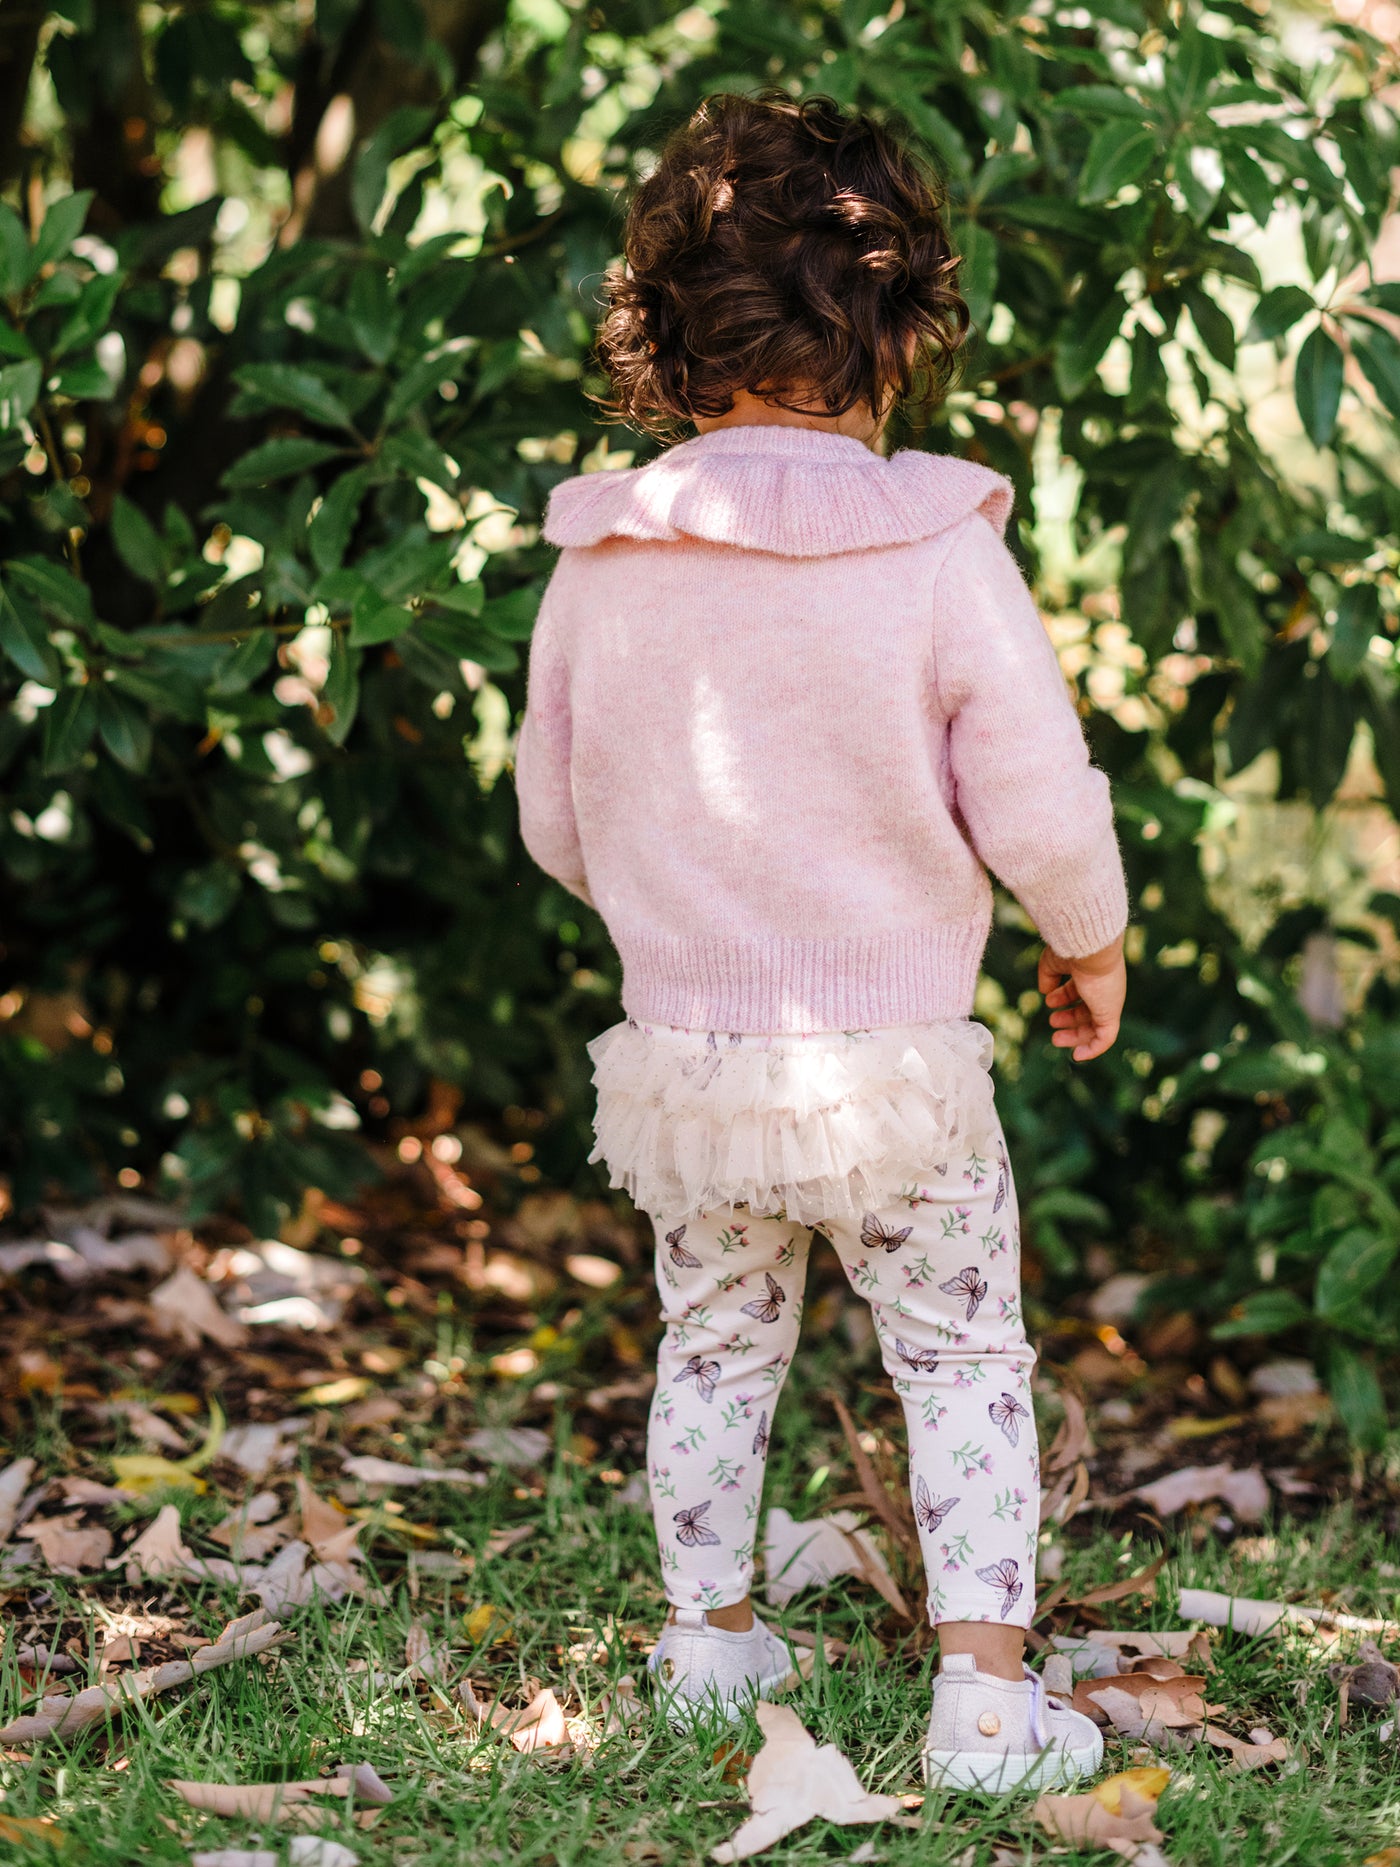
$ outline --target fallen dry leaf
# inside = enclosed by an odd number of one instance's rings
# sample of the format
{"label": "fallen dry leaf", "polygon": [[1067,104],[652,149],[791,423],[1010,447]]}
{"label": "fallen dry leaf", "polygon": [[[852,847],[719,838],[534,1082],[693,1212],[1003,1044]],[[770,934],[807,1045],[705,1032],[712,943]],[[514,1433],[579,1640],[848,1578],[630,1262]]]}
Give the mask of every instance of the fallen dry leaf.
{"label": "fallen dry leaf", "polygon": [[918,1533],[907,1491],[896,1498],[881,1481],[862,1443],[853,1418],[839,1394],[831,1393],[828,1397],[839,1420],[862,1496],[875,1515],[884,1525],[896,1547],[902,1547],[912,1556],[918,1558],[920,1550]]}
{"label": "fallen dry leaf", "polygon": [[211,1813],[257,1821],[279,1820],[287,1808],[319,1798],[332,1797],[378,1805],[388,1804],[394,1797],[370,1764],[340,1765],[330,1777],[287,1782],[255,1784],[221,1784],[172,1778],[167,1785],[190,1806]]}
{"label": "fallen dry leaf", "polygon": [[339,1507],[318,1495],[301,1473],[297,1475],[297,1489],[301,1539],[306,1542],[321,1561],[335,1563],[358,1559],[361,1555],[356,1540],[362,1525],[349,1519]]}
{"label": "fallen dry leaf", "polygon": [[55,1736],[70,1736],[120,1711],[128,1702],[156,1695],[235,1660],[246,1659],[269,1649],[287,1636],[280,1624],[261,1609],[228,1623],[213,1643],[198,1650],[191,1659],[170,1662],[139,1672],[126,1674],[73,1696],[64,1695],[45,1698],[39,1711],[15,1720],[0,1732],[0,1743],[24,1744]]}
{"label": "fallen dry leaf", "polygon": [[33,1458],[21,1458],[11,1462],[0,1473],[0,1543],[7,1541],[13,1531],[19,1506],[29,1486],[36,1467]]}
{"label": "fallen dry leaf", "polygon": [[296,1447],[291,1441],[307,1430],[308,1422],[303,1418],[291,1418],[269,1423],[243,1423],[227,1429],[219,1449],[220,1457],[233,1462],[255,1481],[262,1479],[270,1470],[291,1465],[296,1457]]}
{"label": "fallen dry leaf", "polygon": [[435,1643],[421,1622],[413,1621],[405,1638],[405,1659],[407,1671],[412,1678],[428,1680],[440,1680],[445,1677],[448,1642],[442,1639]]}
{"label": "fallen dry leaf", "polygon": [[479,1644],[490,1635],[492,1645],[509,1643],[513,1637],[511,1626],[503,1610],[490,1603],[481,1603],[463,1618],[464,1629],[473,1644]]}
{"label": "fallen dry leaf", "polygon": [[109,1505],[131,1501],[139,1494],[119,1487],[112,1487],[80,1476],[70,1476],[57,1480],[57,1488],[66,1502],[73,1505]]}
{"label": "fallen dry leaf", "polygon": [[724,1864],[749,1858],[817,1817],[844,1825],[902,1818],[903,1804],[898,1796],[868,1793],[862,1787],[849,1760],[834,1745],[818,1745],[790,1707],[759,1701],[753,1709],[765,1737],[748,1773],[747,1786],[752,1813],[729,1840],[711,1848],[711,1859]]}
{"label": "fallen dry leaf", "polygon": [[469,1678],[463,1678],[457,1689],[458,1697],[472,1718],[480,1725],[507,1736],[516,1748],[525,1752],[560,1746],[568,1741],[567,1724],[554,1692],[546,1687],[536,1691],[525,1708],[509,1709],[498,1700],[485,1704],[478,1698]]}
{"label": "fallen dry leaf", "polygon": [[1046,1794],[1039,1797],[1032,1807],[1032,1815],[1051,1836],[1070,1843],[1098,1842],[1159,1843],[1165,1838],[1155,1824],[1156,1798],[1139,1795],[1127,1784],[1120,1789],[1117,1810],[1109,1810],[1093,1791],[1067,1795]]}
{"label": "fallen dry leaf", "polygon": [[196,1563],[193,1553],[182,1541],[179,1509],[173,1504],[165,1504],[147,1528],[124,1550],[105,1563],[108,1569],[126,1566],[131,1583],[141,1578],[159,1579],[165,1576],[187,1576]]}
{"label": "fallen dry leaf", "polygon": [[198,1348],[206,1338],[225,1348],[241,1348],[248,1342],[248,1330],[223,1310],[210,1287],[187,1263],[153,1290],[149,1299],[155,1323],[164,1333],[175,1335],[189,1348]]}
{"label": "fallen dry leaf", "polygon": [[1153,1657],[1143,1669],[1081,1681],[1075,1686],[1071,1701],[1074,1709],[1134,1740],[1146,1738],[1153,1729],[1184,1729],[1205,1724],[1204,1675],[1186,1675],[1175,1661]]}
{"label": "fallen dry leaf", "polygon": [[304,1835],[293,1838],[289,1844],[288,1858],[291,1867],[355,1867],[358,1857],[352,1849],[334,1840],[316,1836]]}
{"label": "fallen dry leaf", "polygon": [[846,1574],[860,1576],[907,1618],[913,1618],[869,1532],[861,1527],[859,1514],[845,1509],[814,1520],[796,1521],[784,1508],[771,1507],[765,1521],[764,1552],[767,1598],[776,1606],[783,1606],[804,1588],[821,1585]]}
{"label": "fallen dry leaf", "polygon": [[29,1520],[25,1533],[39,1548],[49,1569],[59,1574],[76,1575],[84,1571],[101,1568],[110,1554],[113,1542],[112,1533],[104,1526],[81,1528],[75,1516]]}
{"label": "fallen dry leaf", "polygon": [[1162,1517],[1191,1505],[1220,1500],[1242,1521],[1253,1521],[1263,1517],[1269,1508],[1269,1489],[1262,1472],[1256,1467],[1236,1469],[1224,1464],[1208,1467],[1185,1467],[1149,1483],[1134,1488],[1127,1496],[1144,1500]]}
{"label": "fallen dry leaf", "polygon": [[1233,1767],[1250,1770],[1286,1761],[1289,1753],[1286,1740],[1273,1739],[1261,1744],[1238,1739],[1215,1725],[1206,1724],[1204,1734],[1209,1743],[1230,1753]]}
{"label": "fallen dry leaf", "polygon": [[291,1536],[293,1526],[290,1516],[277,1517],[281,1502],[273,1491],[254,1494],[239,1510],[231,1513],[208,1533],[211,1539],[227,1546],[234,1560],[257,1563],[270,1555]]}
{"label": "fallen dry leaf", "polygon": [[345,1459],[343,1468],[348,1475],[368,1485],[404,1486],[437,1483],[483,1486],[489,1482],[486,1474],[459,1469],[439,1469],[410,1466],[371,1456],[358,1456]]}
{"label": "fallen dry leaf", "polygon": [[525,1427],[484,1427],[469,1433],[463,1442],[467,1450],[491,1464],[519,1469],[537,1466],[552,1454],[554,1442],[551,1436],[537,1428]]}
{"label": "fallen dry leaf", "polygon": [[1170,1780],[1171,1771],[1161,1766],[1140,1766],[1116,1773],[1095,1785],[1091,1792],[1110,1813],[1120,1813],[1125,1790],[1140,1799],[1155,1804]]}
{"label": "fallen dry leaf", "polygon": [[368,1596],[364,1578],[346,1561],[319,1562],[307,1565],[312,1552],[306,1543],[298,1539],[288,1543],[260,1573],[244,1570],[247,1584],[269,1613],[278,1614],[306,1605],[319,1595],[325,1601],[336,1601],[348,1595]]}
{"label": "fallen dry leaf", "polygon": [[[1214,1664],[1208,1636],[1203,1630],[1178,1629],[1149,1632],[1106,1629],[1092,1629],[1082,1635],[1052,1634],[1050,1642],[1052,1649],[1071,1658],[1076,1673],[1104,1677],[1139,1669],[1140,1660],[1149,1657],[1164,1657],[1174,1661],[1189,1659],[1200,1671],[1211,1672]],[[1131,1664],[1125,1662],[1125,1656],[1134,1656]]]}
{"label": "fallen dry leaf", "polygon": [[69,1838],[66,1832],[53,1823],[38,1818],[16,1817],[0,1813],[0,1842],[9,1842],[31,1854],[35,1846],[45,1846],[55,1851],[65,1848]]}

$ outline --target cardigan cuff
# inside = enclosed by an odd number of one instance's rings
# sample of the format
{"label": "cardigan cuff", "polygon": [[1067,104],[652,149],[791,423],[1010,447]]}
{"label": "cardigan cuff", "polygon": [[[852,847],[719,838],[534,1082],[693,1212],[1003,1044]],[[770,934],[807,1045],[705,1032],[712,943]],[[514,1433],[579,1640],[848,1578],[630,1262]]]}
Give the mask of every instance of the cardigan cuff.
{"label": "cardigan cuff", "polygon": [[1066,958],[1084,957],[1107,947],[1124,933],[1130,914],[1125,878],[1115,842],[1109,867],[1106,863],[1081,893],[1067,899],[1062,888],[1056,888],[1057,899],[1053,908],[1039,908],[1031,899],[1024,902],[1045,942],[1059,955]]}

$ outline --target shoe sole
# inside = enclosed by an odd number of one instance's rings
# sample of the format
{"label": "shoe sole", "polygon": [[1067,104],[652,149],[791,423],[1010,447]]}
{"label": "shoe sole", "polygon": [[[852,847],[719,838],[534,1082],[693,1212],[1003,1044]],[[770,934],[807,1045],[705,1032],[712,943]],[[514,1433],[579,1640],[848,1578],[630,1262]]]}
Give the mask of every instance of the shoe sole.
{"label": "shoe sole", "polygon": [[666,1718],[674,1730],[685,1731],[701,1722],[731,1725],[738,1722],[755,1702],[800,1681],[800,1674],[790,1666],[783,1670],[762,1678],[725,1698],[713,1693],[689,1699],[666,1687],[652,1673],[653,1689],[663,1698]]}
{"label": "shoe sole", "polygon": [[929,1788],[968,1790],[1001,1795],[1017,1791],[1044,1791],[1094,1773],[1103,1761],[1103,1743],[1101,1738],[1095,1744],[1069,1748],[1055,1746],[1035,1755],[1000,1755],[967,1751],[926,1750],[923,1755],[924,1776]]}

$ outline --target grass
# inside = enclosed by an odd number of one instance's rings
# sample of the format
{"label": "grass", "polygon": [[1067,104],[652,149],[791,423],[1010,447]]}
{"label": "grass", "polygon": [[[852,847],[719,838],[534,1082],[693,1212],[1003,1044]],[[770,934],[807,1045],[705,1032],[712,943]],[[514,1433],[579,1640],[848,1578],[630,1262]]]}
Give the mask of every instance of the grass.
{"label": "grass", "polygon": [[[515,1692],[531,1677],[556,1688],[570,1713],[597,1725],[600,1695],[625,1671],[639,1676],[663,1609],[648,1515],[599,1472],[561,1451],[551,1471],[530,1485],[500,1474],[486,1490],[403,1493],[406,1515],[435,1525],[438,1545],[474,1555],[476,1570],[461,1579],[421,1578],[415,1600],[390,1540],[375,1542],[387,1599],[313,1606],[290,1617],[295,1633],[272,1664],[237,1664],[128,1712],[115,1730],[0,1758],[1,1814],[52,1817],[69,1837],[63,1856],[97,1867],[187,1860],[190,1848],[285,1847],[289,1832],[188,1811],[164,1785],[171,1776],[245,1782],[308,1777],[340,1761],[370,1761],[395,1791],[395,1802],[367,1832],[322,1827],[353,1846],[364,1867],[510,1862],[526,1867],[619,1867],[643,1861],[697,1862],[742,1819],[744,1796],[706,1745],[676,1734],[652,1711],[632,1737],[607,1741],[583,1762],[521,1756],[496,1737],[481,1738],[447,1695],[372,1687],[372,1671],[399,1672],[409,1622],[454,1639],[455,1657],[480,1690]],[[1235,1776],[1205,1748],[1178,1758],[1158,1816],[1177,1867],[1349,1867],[1400,1836],[1400,1744],[1381,1742],[1376,1721],[1337,1725],[1337,1694],[1325,1670],[1342,1648],[1222,1635],[1207,1693],[1239,1735],[1260,1724],[1289,1740],[1294,1760],[1282,1770]],[[916,1792],[932,1654],[855,1583],[792,1603],[789,1623],[851,1642],[851,1656],[835,1669],[823,1665],[788,1699],[818,1740],[838,1743],[871,1789]],[[1181,1530],[1152,1602],[1136,1599],[1107,1611],[1122,1626],[1175,1626],[1175,1588],[1188,1584],[1265,1597],[1324,1598],[1357,1614],[1394,1614],[1400,1544],[1351,1507],[1336,1507],[1306,1522],[1283,1521],[1230,1543]],[[778,1863],[846,1858],[867,1839],[880,1863],[967,1867],[1044,1858],[1051,1849],[1023,1803],[940,1797],[924,1802],[918,1829],[806,1827],[764,1857]],[[812,1515],[849,1482],[821,1390],[841,1375],[843,1350],[831,1340],[810,1343],[779,1413],[767,1500]],[[243,1605],[214,1589],[149,1585],[133,1592],[114,1575],[94,1582],[52,1582],[48,1614],[91,1627],[93,1600],[179,1613],[207,1635]],[[1146,1533],[1088,1527],[1068,1541],[1067,1570],[1074,1592],[1136,1570],[1157,1551]],[[462,1621],[484,1602],[497,1607],[511,1638],[472,1649]],[[12,1658],[0,1660],[0,1717],[13,1717],[23,1695]],[[535,1535],[501,1556],[485,1554],[491,1530],[530,1522]],[[208,1521],[217,1501],[184,1499],[193,1529]],[[308,1468],[326,1489],[336,1461],[319,1450]],[[757,1748],[758,1728],[748,1721],[737,1734],[745,1749]],[[1139,1760],[1110,1743],[1112,1768]],[[1112,1859],[1058,1848],[1057,1859]]]}

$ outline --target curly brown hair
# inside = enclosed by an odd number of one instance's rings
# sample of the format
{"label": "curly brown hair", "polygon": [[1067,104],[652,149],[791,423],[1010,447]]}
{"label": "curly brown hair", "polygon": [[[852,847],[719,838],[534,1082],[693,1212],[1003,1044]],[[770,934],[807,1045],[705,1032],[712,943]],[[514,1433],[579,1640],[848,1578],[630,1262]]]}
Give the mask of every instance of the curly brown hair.
{"label": "curly brown hair", "polygon": [[611,396],[596,397],[607,415],[660,438],[672,438],[692,419],[725,415],[742,388],[780,406],[838,417],[864,401],[880,419],[894,403],[927,402],[945,387],[968,324],[967,308],[956,288],[958,261],[943,223],[941,193],[931,172],[874,119],[819,95],[799,102],[771,88],[752,95],[713,93],[667,141],[654,172],[636,189],[627,218],[622,259],[608,272],[596,355],[611,381]]}

